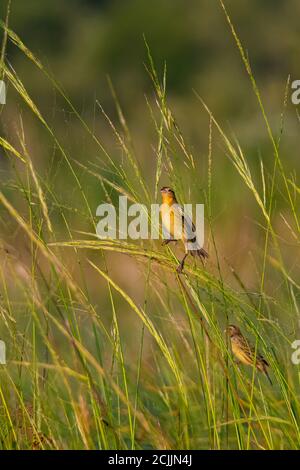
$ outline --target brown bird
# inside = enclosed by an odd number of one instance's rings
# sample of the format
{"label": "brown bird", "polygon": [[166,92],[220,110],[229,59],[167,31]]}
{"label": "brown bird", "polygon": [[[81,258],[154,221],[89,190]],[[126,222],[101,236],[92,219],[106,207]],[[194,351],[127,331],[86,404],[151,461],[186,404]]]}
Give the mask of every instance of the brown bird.
{"label": "brown bird", "polygon": [[[171,242],[181,239],[185,247],[185,254],[177,268],[177,272],[181,273],[183,269],[185,260],[189,253],[194,257],[199,256],[202,261],[208,258],[208,254],[200,245],[197,240],[195,227],[192,221],[184,211],[183,207],[178,204],[174,190],[169,187],[163,187],[161,190],[162,199],[161,214],[163,227],[169,236],[169,238],[164,240],[163,245],[166,245]],[[190,243],[193,243],[193,249],[189,248]]]}
{"label": "brown bird", "polygon": [[247,340],[243,335],[238,327],[234,325],[229,325],[226,331],[230,338],[232,351],[238,360],[240,362],[247,365],[255,365],[258,370],[264,373],[267,377],[272,386],[272,382],[269,376],[267,368],[270,367],[268,363],[264,358],[257,350],[255,355],[255,348]]}

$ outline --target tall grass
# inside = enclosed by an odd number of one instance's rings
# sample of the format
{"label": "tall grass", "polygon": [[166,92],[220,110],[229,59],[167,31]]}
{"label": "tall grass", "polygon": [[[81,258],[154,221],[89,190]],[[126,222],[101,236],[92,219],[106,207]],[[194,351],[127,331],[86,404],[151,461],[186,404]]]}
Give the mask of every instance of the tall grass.
{"label": "tall grass", "polygon": [[[189,147],[168,103],[167,94],[167,65],[161,76],[156,69],[146,40],[147,63],[146,70],[153,85],[154,97],[148,97],[145,105],[156,131],[156,140],[153,144],[156,172],[153,186],[143,174],[126,119],[111,82],[110,86],[119,122],[114,123],[98,101],[96,107],[107,122],[123,154],[122,166],[118,164],[98,136],[68,98],[67,94],[18,36],[3,23],[4,38],[2,60],[3,73],[23,112],[15,115],[16,135],[1,135],[0,144],[9,164],[10,180],[1,182],[2,226],[8,225],[16,236],[3,235],[1,273],[1,337],[7,344],[7,364],[0,369],[0,443],[1,449],[63,449],[224,449],[275,449],[300,448],[300,430],[299,371],[291,362],[291,342],[295,339],[299,318],[297,272],[290,267],[282,250],[283,242],[273,219],[276,206],[283,203],[285,230],[294,241],[295,256],[299,245],[299,226],[296,201],[299,188],[284,166],[280,152],[280,138],[284,131],[284,116],[287,103],[287,90],[284,97],[280,135],[274,135],[247,56],[223,3],[219,1],[254,92],[270,143],[274,170],[269,174],[262,157],[259,178],[252,170],[241,143],[226,134],[224,127],[197,91],[195,96],[208,116],[207,187],[200,191],[193,181],[197,179],[197,157]],[[206,266],[187,263],[183,276],[176,273],[178,251],[172,247],[162,248],[159,241],[135,242],[110,239],[100,240],[95,237],[96,216],[90,202],[87,188],[82,182],[82,174],[99,182],[103,201],[110,202],[118,195],[127,195],[132,202],[143,202],[148,206],[158,200],[159,187],[167,177],[181,201],[199,198],[206,203],[207,229],[210,258]],[[219,142],[236,171],[235,178],[242,181],[258,209],[258,220],[263,240],[253,248],[257,270],[256,291],[250,291],[241,276],[217,247],[212,197],[215,191],[214,178],[217,163],[214,159],[215,142]],[[6,40],[18,49],[64,101],[96,148],[97,161],[79,162],[69,154],[55,131],[26,89],[21,76],[5,59]],[[58,183],[36,166],[31,152],[35,143],[27,141],[25,109],[29,112],[48,143],[54,150],[56,170],[70,187],[77,207],[69,207],[60,194]],[[254,369],[235,364],[224,330],[228,323],[237,323],[270,363],[273,387]],[[115,278],[110,265],[112,255],[120,257],[119,263],[134,262],[144,285],[142,296],[128,291]],[[71,215],[79,206],[84,228],[80,231],[72,223]],[[123,316],[125,310],[134,318],[135,331],[127,331]],[[18,236],[27,252],[21,257],[15,242]],[[136,355],[128,353],[129,341],[134,341]],[[230,271],[230,278],[224,271],[224,258]],[[97,293],[89,284],[91,277],[98,288]],[[272,286],[279,285],[281,291],[272,293]]]}

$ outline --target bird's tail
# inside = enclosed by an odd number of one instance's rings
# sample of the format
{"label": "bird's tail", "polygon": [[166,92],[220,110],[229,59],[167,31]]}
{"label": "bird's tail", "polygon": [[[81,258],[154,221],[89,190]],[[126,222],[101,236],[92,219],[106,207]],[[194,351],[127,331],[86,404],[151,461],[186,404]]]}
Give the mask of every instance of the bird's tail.
{"label": "bird's tail", "polygon": [[208,253],[202,248],[195,250],[189,250],[190,254],[194,257],[198,256],[203,260],[207,259],[208,257]]}
{"label": "bird's tail", "polygon": [[271,386],[273,386],[273,384],[268,372],[267,368],[269,365],[264,359],[262,369],[269,381]]}

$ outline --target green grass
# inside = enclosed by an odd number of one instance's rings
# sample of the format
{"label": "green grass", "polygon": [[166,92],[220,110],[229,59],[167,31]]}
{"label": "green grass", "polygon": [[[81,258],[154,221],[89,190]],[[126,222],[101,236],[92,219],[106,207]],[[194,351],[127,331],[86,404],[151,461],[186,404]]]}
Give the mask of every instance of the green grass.
{"label": "green grass", "polygon": [[[4,24],[4,52],[8,40],[36,68],[81,125],[87,139],[93,142],[96,157],[80,162],[68,152],[55,130],[27,91],[20,74],[2,56],[3,74],[19,105],[14,118],[15,134],[1,135],[0,142],[9,167],[9,178],[2,182],[0,197],[3,208],[1,215],[2,226],[11,232],[2,238],[1,289],[1,338],[7,343],[7,365],[0,368],[0,448],[5,449],[49,448],[54,449],[300,449],[300,369],[291,362],[291,344],[299,331],[299,317],[297,272],[290,261],[299,249],[299,224],[296,210],[299,187],[282,160],[280,144],[283,133],[289,81],[283,99],[282,121],[279,135],[274,134],[246,54],[222,1],[220,2],[258,105],[270,144],[269,154],[262,157],[256,172],[237,138],[230,137],[199,93],[195,91],[195,100],[200,100],[199,111],[208,114],[207,185],[202,189],[197,184],[198,166],[197,153],[189,147],[167,101],[167,65],[160,78],[145,39],[148,58],[146,68],[156,97],[147,97],[145,107],[154,128],[155,181],[151,183],[142,171],[131,134],[113,86],[109,84],[115,103],[118,122],[114,123],[98,101],[95,107],[107,122],[123,156],[121,165],[68,98],[67,94],[16,34]],[[95,235],[95,210],[89,199],[88,181],[97,181],[101,201],[111,202],[119,195],[127,195],[131,201],[149,204],[158,200],[160,186],[167,180],[175,189],[181,201],[204,201],[206,205],[206,237],[210,258],[205,267],[188,261],[183,276],[176,275],[178,249],[161,247],[159,241],[98,240]],[[246,188],[252,218],[259,227],[260,238],[255,240],[249,270],[254,272],[251,289],[218,246],[216,215],[213,202],[214,194],[221,189],[213,183],[218,164],[215,156],[218,145],[233,164],[235,180]],[[273,386],[254,369],[236,365],[223,330],[229,322],[237,324],[269,361]],[[36,125],[53,155],[49,172],[34,163],[29,128]],[[139,277],[138,286],[128,291],[116,274],[120,264],[136,271]],[[278,213],[284,224],[284,238],[276,223]],[[285,256],[286,239],[293,256]],[[21,257],[18,246],[24,249]]]}

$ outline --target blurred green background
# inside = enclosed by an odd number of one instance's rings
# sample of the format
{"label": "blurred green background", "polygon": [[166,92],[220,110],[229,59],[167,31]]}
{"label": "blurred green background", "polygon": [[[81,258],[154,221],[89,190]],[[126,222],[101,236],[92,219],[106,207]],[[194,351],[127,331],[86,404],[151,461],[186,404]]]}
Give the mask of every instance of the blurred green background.
{"label": "blurred green background", "polygon": [[[82,116],[100,138],[115,161],[122,162],[122,151],[95,101],[99,101],[114,123],[117,118],[115,106],[107,81],[107,75],[111,78],[128,122],[140,164],[148,184],[153,187],[155,174],[155,131],[145,98],[154,101],[153,88],[145,67],[147,59],[143,35],[146,37],[158,71],[162,74],[164,63],[167,63],[167,96],[171,107],[197,163],[197,173],[186,175],[188,185],[196,186],[195,195],[199,198],[199,190],[207,186],[208,117],[194,93],[193,89],[204,99],[229,136],[237,136],[253,172],[260,175],[260,157],[267,171],[272,171],[273,153],[257,102],[219,2],[210,0],[191,0],[187,2],[176,0],[145,1],[141,0],[112,1],[55,0],[39,2],[34,0],[13,0],[9,24],[61,85]],[[285,2],[274,0],[258,1],[230,0],[226,5],[249,57],[275,135],[279,135],[285,88],[288,76],[293,80],[299,78],[300,33],[300,3],[296,0]],[[256,229],[250,221],[254,202],[225,155],[224,148],[215,140],[213,152],[213,211],[222,249],[244,267],[244,253],[256,242]],[[99,151],[49,82],[16,47],[8,42],[7,59],[20,76],[29,93],[71,157],[86,164],[97,159]],[[65,203],[73,207],[74,195],[66,183],[73,184],[69,172],[53,164],[57,151],[47,140],[45,134],[25,112],[27,142],[35,164],[52,179],[55,167],[55,184]],[[285,168],[292,173],[299,164],[298,151],[299,121],[288,90],[285,126],[281,147]],[[16,135],[18,101],[10,87],[6,106],[1,115],[1,130],[3,135]],[[102,192],[98,180],[82,175],[94,209],[102,200]],[[1,157],[1,178],[5,182],[10,173],[5,158]],[[1,1],[2,17],[5,17],[6,2]],[[160,183],[168,183],[167,176]],[[78,229],[84,228],[78,220]],[[78,217],[73,213],[73,222]]]}
{"label": "blurred green background", "polygon": [[[258,190],[262,196],[261,160],[263,162],[267,198],[269,197],[274,163],[274,151],[254,92],[222,9],[218,0],[42,0],[12,0],[9,25],[61,86],[68,97],[117,166],[126,168],[126,156],[98,104],[102,106],[118,131],[122,132],[108,79],[112,82],[127,121],[138,162],[154,202],[158,138],[149,107],[155,108],[155,93],[147,70],[148,60],[144,36],[149,46],[158,74],[162,78],[165,63],[167,72],[167,99],[195,162],[195,170],[186,167],[183,153],[177,147],[171,155],[177,178],[181,184],[181,202],[206,202],[208,190],[209,117],[195,93],[203,98],[228,137],[239,142]],[[12,87],[8,85],[7,104],[0,109],[0,134],[21,152],[19,135],[23,125],[27,149],[43,187],[55,233],[51,238],[40,222],[43,218],[35,188],[23,165],[0,148],[0,181],[3,192],[25,220],[31,220],[35,232],[46,234],[47,241],[87,238],[82,232],[95,233],[82,197],[84,191],[94,217],[98,205],[106,200],[102,185],[95,175],[99,174],[123,187],[123,182],[114,171],[113,166],[51,82],[15,45],[7,41],[6,64],[10,65],[22,82],[74,167],[83,191],[81,192],[56,142]],[[239,176],[230,159],[224,143],[213,126],[212,133],[212,165],[211,226],[207,219],[205,245],[211,256],[204,271],[219,281],[241,290],[229,267],[234,266],[246,289],[258,303],[262,272],[265,282],[262,295],[270,304],[263,313],[276,322],[279,317],[284,331],[294,339],[297,318],[288,292],[270,241],[266,270],[262,270],[266,223],[252,193]],[[299,139],[300,121],[297,107],[291,103],[291,90],[286,83],[300,78],[300,0],[281,1],[277,0],[227,0],[225,4],[248,56],[276,140],[280,138],[280,155],[288,178],[293,180],[299,168]],[[145,291],[147,268],[133,257],[118,253],[105,253],[105,264],[103,253],[65,248],[62,258],[105,324],[113,332],[111,302],[106,283],[87,262],[87,258],[108,267],[111,278],[140,305],[147,301],[150,316],[160,325],[167,325],[170,341],[174,343],[169,326],[173,323],[187,330],[187,317],[183,315],[173,274],[154,264],[148,301]],[[18,312],[18,329],[26,336],[31,318],[30,301],[24,308],[21,284],[28,285],[42,274],[33,272],[30,242],[14,219],[1,209],[0,220],[1,242],[9,247],[7,257],[13,259],[15,274],[11,274],[7,260],[3,257],[3,273]],[[297,281],[297,246],[293,234],[296,230],[282,179],[276,175],[272,221],[289,276]],[[140,345],[136,339],[141,323],[124,299],[116,301],[124,347],[125,362],[133,369]],[[201,300],[214,310],[221,324],[225,322],[226,301],[220,294],[214,306],[209,298],[210,290],[197,279]],[[145,341],[147,373],[159,380],[153,352],[153,339],[148,335]],[[75,303],[84,337],[90,338],[91,329],[84,310]],[[163,172],[159,183],[162,187],[174,180],[163,159]],[[144,248],[164,251],[159,242],[138,241]],[[42,273],[51,278],[46,260],[42,258],[37,264]],[[59,350],[68,346],[60,335],[52,339]],[[106,190],[116,204],[118,193],[107,185]],[[1,0],[1,18],[5,18],[7,1]],[[133,176],[135,190],[143,203],[142,192]],[[26,187],[33,188],[29,206],[26,200]],[[237,308],[230,307],[229,319],[237,317]],[[104,363],[110,367],[110,352],[105,351]],[[217,261],[212,239],[213,231],[219,256]],[[10,343],[4,328],[3,339]],[[165,317],[164,309],[169,310],[170,318]],[[184,349],[177,337],[180,352]],[[56,296],[56,284],[51,295]]]}

